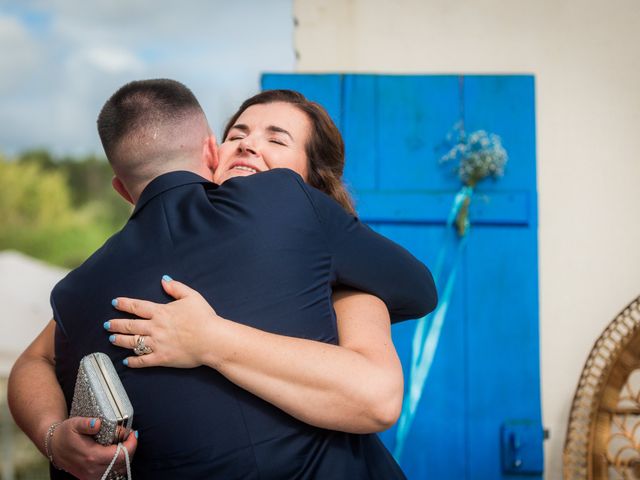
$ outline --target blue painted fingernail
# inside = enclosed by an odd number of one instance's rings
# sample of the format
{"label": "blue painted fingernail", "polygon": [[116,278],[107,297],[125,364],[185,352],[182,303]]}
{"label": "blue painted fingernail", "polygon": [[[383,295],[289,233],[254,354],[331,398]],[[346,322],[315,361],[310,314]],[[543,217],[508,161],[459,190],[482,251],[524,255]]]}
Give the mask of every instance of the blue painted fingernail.
{"label": "blue painted fingernail", "polygon": [[113,299],[111,302],[111,303],[113,307],[117,307],[118,303],[118,300],[117,299]]}
{"label": "blue painted fingernail", "polygon": [[114,343],[116,338],[116,335],[110,335],[109,337],[109,341],[112,343]]}
{"label": "blue painted fingernail", "polygon": [[162,279],[166,282],[171,282],[172,280],[172,278],[168,275],[163,275]]}
{"label": "blue painted fingernail", "polygon": [[108,320],[106,323],[105,321],[103,325],[104,329],[109,330],[110,328],[110,323]]}
{"label": "blue painted fingernail", "polygon": [[128,366],[128,359],[125,358],[122,362],[125,366]]}
{"label": "blue painted fingernail", "polygon": [[97,419],[93,418],[90,422],[90,428],[94,428],[96,423]]}
{"label": "blue painted fingernail", "polygon": [[134,434],[136,438],[137,440],[139,436],[139,433],[136,429],[134,432]]}

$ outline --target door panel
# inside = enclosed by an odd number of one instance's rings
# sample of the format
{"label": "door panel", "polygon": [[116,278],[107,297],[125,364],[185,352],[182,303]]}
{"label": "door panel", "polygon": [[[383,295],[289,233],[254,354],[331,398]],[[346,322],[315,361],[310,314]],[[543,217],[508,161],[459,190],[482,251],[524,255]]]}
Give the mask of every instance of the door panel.
{"label": "door panel", "polygon": [[[450,419],[464,419],[466,415],[467,401],[465,372],[466,368],[465,329],[464,321],[449,321],[444,324],[439,345],[413,426],[407,438],[401,466],[411,479],[436,478],[465,479],[466,463],[465,447],[466,443],[465,422]],[[434,265],[438,251],[435,247],[442,241],[443,230],[440,226],[393,225],[387,224],[372,224],[377,231],[407,248],[427,265]],[[402,361],[406,388],[409,384],[409,366],[411,362],[411,344],[416,322],[403,322],[393,327],[393,339]],[[452,318],[464,319],[464,305],[462,291],[455,291],[449,313]],[[395,444],[396,426],[380,436],[391,450]],[[456,452],[456,462],[452,461],[452,452]]]}
{"label": "door panel", "polygon": [[380,190],[386,191],[429,190],[440,190],[444,188],[455,188],[457,184],[455,178],[444,175],[438,164],[438,150],[449,131],[459,118],[460,97],[458,76],[378,76],[377,83],[378,124],[377,128],[379,156],[381,160],[380,171]]}

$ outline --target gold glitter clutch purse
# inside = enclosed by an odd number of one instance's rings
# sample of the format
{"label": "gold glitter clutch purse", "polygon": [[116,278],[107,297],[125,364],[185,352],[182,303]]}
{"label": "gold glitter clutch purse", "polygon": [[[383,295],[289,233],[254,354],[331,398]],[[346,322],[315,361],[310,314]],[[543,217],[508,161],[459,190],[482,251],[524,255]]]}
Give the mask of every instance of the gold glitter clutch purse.
{"label": "gold glitter clutch purse", "polygon": [[76,381],[70,416],[78,416],[100,418],[101,422],[100,430],[94,437],[97,442],[103,445],[117,444],[127,438],[131,431],[133,415],[133,408],[120,379],[110,359],[106,354],[98,352],[87,355],[81,360]]}

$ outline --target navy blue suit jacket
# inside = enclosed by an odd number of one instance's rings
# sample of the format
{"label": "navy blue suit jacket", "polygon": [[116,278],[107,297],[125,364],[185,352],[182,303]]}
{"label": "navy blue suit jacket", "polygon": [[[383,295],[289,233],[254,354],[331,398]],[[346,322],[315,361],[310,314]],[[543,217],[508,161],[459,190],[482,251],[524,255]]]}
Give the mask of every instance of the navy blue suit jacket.
{"label": "navy blue suit jacket", "polygon": [[211,368],[180,369],[166,368],[128,369],[120,362],[132,352],[110,344],[102,322],[124,316],[111,307],[111,299],[122,295],[160,302],[172,301],[161,289],[160,277],[166,273],[199,291],[222,316],[266,331],[338,344],[336,323],[331,301],[332,285],[341,284],[372,293],[386,302],[394,321],[422,316],[435,307],[436,295],[432,277],[424,265],[399,246],[369,229],[327,196],[305,184],[299,175],[284,168],[247,177],[233,178],[220,187],[190,172],[172,172],[158,177],[146,187],[128,223],[82,265],[70,273],[53,290],[51,300],[56,322],[56,372],[69,407],[80,359],[91,352],[102,351],[111,357],[134,406],[134,428],[141,430],[133,467],[135,479],[219,478],[226,479],[353,478],[403,478],[401,470],[375,435],[356,435],[310,427],[232,383]]}

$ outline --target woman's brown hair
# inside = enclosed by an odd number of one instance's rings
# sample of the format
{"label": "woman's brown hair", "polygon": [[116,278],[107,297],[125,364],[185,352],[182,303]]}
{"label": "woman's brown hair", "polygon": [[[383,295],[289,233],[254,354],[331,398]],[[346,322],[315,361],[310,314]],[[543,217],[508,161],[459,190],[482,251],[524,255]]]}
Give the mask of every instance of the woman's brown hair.
{"label": "woman's brown hair", "polygon": [[351,214],[355,214],[353,202],[343,182],[343,175],[345,160],[344,142],[338,129],[324,108],[317,103],[309,101],[301,93],[290,90],[266,90],[246,100],[228,122],[223,133],[223,141],[225,140],[230,130],[244,111],[254,105],[280,102],[292,104],[306,114],[312,125],[309,139],[305,147],[308,165],[308,176],[307,183],[330,196]]}

